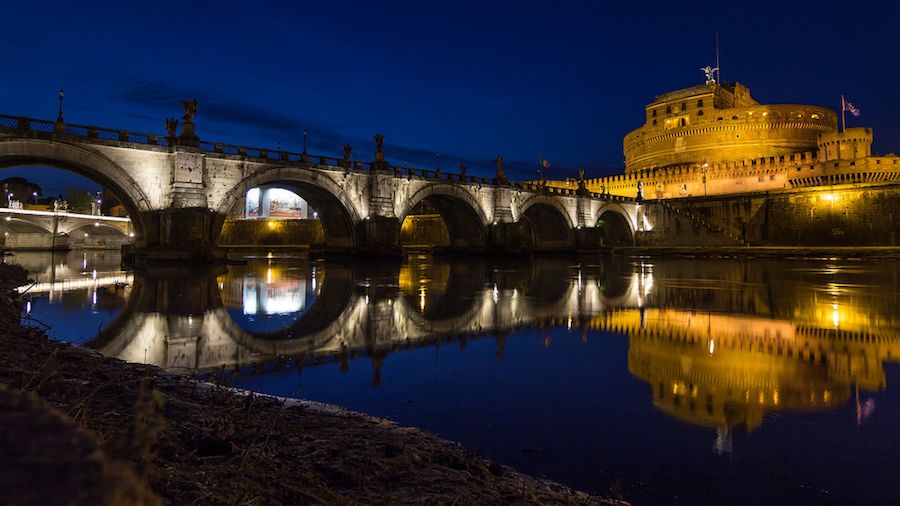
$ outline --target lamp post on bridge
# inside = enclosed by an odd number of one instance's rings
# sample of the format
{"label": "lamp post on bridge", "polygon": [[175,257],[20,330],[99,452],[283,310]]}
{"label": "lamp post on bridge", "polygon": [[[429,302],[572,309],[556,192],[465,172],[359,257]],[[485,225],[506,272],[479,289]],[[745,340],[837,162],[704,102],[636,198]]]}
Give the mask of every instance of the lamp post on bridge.
{"label": "lamp post on bridge", "polygon": [[38,195],[36,191],[33,191],[32,194],[34,205],[37,205],[37,199]]}
{"label": "lamp post on bridge", "polygon": [[60,89],[58,93],[59,105],[59,110],[58,115],[57,122],[62,123],[64,122],[63,117],[63,106],[64,90]]}

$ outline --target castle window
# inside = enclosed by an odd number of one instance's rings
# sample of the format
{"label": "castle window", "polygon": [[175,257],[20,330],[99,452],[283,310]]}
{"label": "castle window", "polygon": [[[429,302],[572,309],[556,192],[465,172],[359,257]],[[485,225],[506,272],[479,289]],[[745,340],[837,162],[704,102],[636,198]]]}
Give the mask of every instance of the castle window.
{"label": "castle window", "polygon": [[738,117],[739,116],[735,115],[730,119],[735,120],[739,119],[738,118]]}
{"label": "castle window", "polygon": [[687,104],[686,102],[682,102],[681,105],[681,110],[686,110],[687,108]]}
{"label": "castle window", "polygon": [[668,105],[666,108],[666,112],[667,114],[671,114],[672,110],[671,105]]}
{"label": "castle window", "polygon": [[702,116],[704,115],[704,111],[702,110],[701,109],[698,113],[698,116]]}
{"label": "castle window", "polygon": [[657,110],[655,109],[653,110],[652,111],[652,117],[656,117],[657,115]]}
{"label": "castle window", "polygon": [[811,115],[812,120],[813,119],[820,119],[820,115],[815,113]]}
{"label": "castle window", "polygon": [[657,124],[657,120],[655,119],[652,120],[652,125],[656,125]]}
{"label": "castle window", "polygon": [[697,106],[699,107],[703,107],[704,105],[703,99],[698,99],[697,102]]}
{"label": "castle window", "polygon": [[686,120],[685,118],[681,118],[680,121],[680,126],[686,126]]}

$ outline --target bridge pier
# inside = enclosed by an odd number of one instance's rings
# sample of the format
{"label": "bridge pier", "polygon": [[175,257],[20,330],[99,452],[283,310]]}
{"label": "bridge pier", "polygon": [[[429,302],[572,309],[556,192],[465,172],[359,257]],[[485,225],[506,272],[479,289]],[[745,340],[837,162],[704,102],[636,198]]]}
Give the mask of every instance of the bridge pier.
{"label": "bridge pier", "polygon": [[398,218],[394,217],[378,216],[374,216],[363,220],[360,224],[360,235],[363,243],[361,250],[367,253],[374,254],[382,254],[397,255],[401,254],[400,245],[400,232],[401,224]]}
{"label": "bridge pier", "polygon": [[198,208],[172,208],[140,213],[139,218],[144,226],[144,235],[142,239],[122,249],[126,262],[142,265],[173,262],[217,262],[224,258],[220,248],[215,245],[218,233],[216,215],[211,209]]}
{"label": "bridge pier", "polygon": [[602,230],[596,227],[587,227],[583,226],[574,230],[574,234],[576,247],[579,251],[588,251],[600,249],[604,246],[603,241],[603,235]]}

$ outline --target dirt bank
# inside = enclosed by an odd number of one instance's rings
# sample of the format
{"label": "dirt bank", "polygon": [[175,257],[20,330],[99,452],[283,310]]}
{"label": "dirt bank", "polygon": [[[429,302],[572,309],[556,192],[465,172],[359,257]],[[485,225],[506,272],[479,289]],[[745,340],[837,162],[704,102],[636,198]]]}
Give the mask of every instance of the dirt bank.
{"label": "dirt bank", "polygon": [[[593,497],[545,480],[523,475],[417,429],[399,427],[390,422],[333,407],[245,394],[170,374],[155,367],[124,363],[77,347],[49,340],[41,331],[19,327],[18,310],[5,294],[24,279],[24,270],[0,264],[0,389],[0,420],[18,420],[16,424],[4,423],[0,444],[28,441],[0,455],[0,504],[50,503],[97,504],[99,497],[108,504],[128,503],[226,504],[617,504],[613,501]],[[78,480],[60,478],[75,469],[83,475]]]}

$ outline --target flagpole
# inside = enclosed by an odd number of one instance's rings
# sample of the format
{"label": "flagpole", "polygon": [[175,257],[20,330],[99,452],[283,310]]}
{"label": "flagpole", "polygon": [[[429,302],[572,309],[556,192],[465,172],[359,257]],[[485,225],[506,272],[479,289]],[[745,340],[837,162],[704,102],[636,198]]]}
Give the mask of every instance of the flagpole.
{"label": "flagpole", "polygon": [[842,130],[840,131],[844,132],[846,128],[845,123],[845,110],[846,112],[845,99],[843,95],[841,97],[842,105],[841,103],[842,123]]}
{"label": "flagpole", "polygon": [[722,85],[721,73],[719,59],[719,34],[717,29],[715,33],[716,45],[716,70],[717,74],[716,76],[718,79],[718,84]]}

